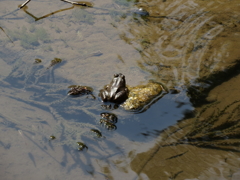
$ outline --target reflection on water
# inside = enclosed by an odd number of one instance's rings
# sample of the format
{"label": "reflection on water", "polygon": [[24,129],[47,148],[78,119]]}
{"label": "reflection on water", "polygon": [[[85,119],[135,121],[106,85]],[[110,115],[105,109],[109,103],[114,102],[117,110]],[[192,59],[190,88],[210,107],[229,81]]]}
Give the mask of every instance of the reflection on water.
{"label": "reflection on water", "polygon": [[[1,12],[0,63],[1,93],[0,128],[1,129],[0,154],[2,165],[1,177],[5,179],[74,179],[78,178],[91,179],[207,179],[215,178],[239,179],[239,114],[240,100],[238,96],[239,66],[239,2],[235,1],[173,1],[142,1],[135,4],[124,0],[108,1],[94,1],[94,8],[80,8],[60,1],[52,2],[32,1],[22,10],[12,12],[20,1],[0,1]],[[169,89],[175,88],[163,97],[157,98],[145,112],[136,115],[119,107],[115,108],[103,105],[98,97],[99,91],[114,73],[121,73],[126,76],[127,86],[145,85],[151,78],[155,82],[161,83]],[[78,97],[67,95],[69,87],[75,92],[85,92]],[[142,8],[150,14],[143,16],[135,11]],[[86,93],[84,87],[91,87],[91,93]],[[134,4],[135,10],[131,9]]]}

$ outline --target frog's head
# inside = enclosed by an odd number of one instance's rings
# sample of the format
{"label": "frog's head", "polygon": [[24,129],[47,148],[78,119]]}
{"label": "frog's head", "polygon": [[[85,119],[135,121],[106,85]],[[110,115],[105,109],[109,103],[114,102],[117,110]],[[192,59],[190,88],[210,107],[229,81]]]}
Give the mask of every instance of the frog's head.
{"label": "frog's head", "polygon": [[121,88],[125,88],[126,86],[125,76],[123,74],[119,73],[120,74],[114,74],[114,77],[112,81],[109,86],[111,88],[118,88],[116,89]]}

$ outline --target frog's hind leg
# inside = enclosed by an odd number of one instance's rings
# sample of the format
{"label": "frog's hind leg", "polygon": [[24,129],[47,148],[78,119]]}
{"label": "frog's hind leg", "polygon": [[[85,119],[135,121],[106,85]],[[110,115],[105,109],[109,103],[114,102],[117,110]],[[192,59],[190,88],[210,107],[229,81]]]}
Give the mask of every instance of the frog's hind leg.
{"label": "frog's hind leg", "polygon": [[114,100],[118,102],[118,103],[122,103],[124,101],[128,98],[126,91],[123,91],[119,92],[115,95]]}

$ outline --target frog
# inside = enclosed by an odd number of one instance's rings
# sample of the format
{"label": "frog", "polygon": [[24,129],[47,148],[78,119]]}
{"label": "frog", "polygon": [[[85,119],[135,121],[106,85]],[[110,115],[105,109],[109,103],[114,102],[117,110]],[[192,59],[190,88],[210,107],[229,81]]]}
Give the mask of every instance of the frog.
{"label": "frog", "polygon": [[105,86],[104,89],[100,90],[99,96],[100,96],[103,102],[110,102],[120,104],[124,102],[128,97],[128,89],[126,86],[126,82],[125,77],[123,74],[119,73],[120,74],[114,74],[114,76],[110,84]]}
{"label": "frog", "polygon": [[67,94],[68,95],[77,96],[86,95],[90,95],[94,98],[92,99],[96,99],[96,98],[93,94],[93,88],[86,86],[75,85],[71,85],[67,87],[70,88],[70,89]]}

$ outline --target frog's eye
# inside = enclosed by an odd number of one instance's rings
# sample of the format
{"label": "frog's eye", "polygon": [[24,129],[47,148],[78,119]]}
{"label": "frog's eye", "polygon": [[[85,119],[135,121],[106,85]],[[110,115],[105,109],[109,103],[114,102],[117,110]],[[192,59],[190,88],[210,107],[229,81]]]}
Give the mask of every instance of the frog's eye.
{"label": "frog's eye", "polygon": [[114,74],[114,77],[118,77],[119,75],[118,74]]}
{"label": "frog's eye", "polygon": [[122,78],[126,77],[122,74],[120,73],[119,73],[118,76]]}

